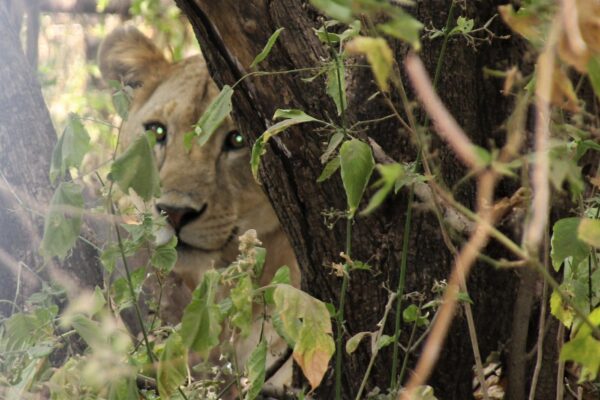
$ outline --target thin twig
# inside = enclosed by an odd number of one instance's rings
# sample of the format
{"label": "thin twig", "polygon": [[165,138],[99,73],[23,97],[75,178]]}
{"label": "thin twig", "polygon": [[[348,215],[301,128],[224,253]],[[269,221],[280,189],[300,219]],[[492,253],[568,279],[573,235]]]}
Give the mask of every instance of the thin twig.
{"label": "thin twig", "polygon": [[549,181],[549,144],[550,132],[549,128],[550,118],[550,100],[552,95],[553,75],[555,64],[555,47],[561,28],[560,20],[557,16],[552,25],[544,50],[538,58],[536,84],[536,116],[535,139],[535,159],[532,176],[533,199],[531,208],[532,212],[531,218],[525,228],[525,237],[526,249],[536,255],[537,249],[543,237],[548,218],[550,192]]}
{"label": "thin twig", "polygon": [[419,98],[423,106],[430,116],[433,121],[439,136],[446,140],[460,159],[471,169],[476,170],[481,167],[480,162],[477,157],[474,146],[467,136],[460,127],[456,121],[446,109],[437,95],[428,77],[424,66],[419,57],[412,53],[407,56],[405,63],[407,72]]}
{"label": "thin twig", "polygon": [[[478,223],[476,229],[465,246],[457,256],[443,299],[438,318],[427,340],[414,372],[406,386],[406,390],[400,393],[399,400],[410,400],[416,388],[424,383],[431,373],[440,353],[451,322],[454,317],[460,285],[467,276],[481,249],[487,244],[489,236],[488,226],[493,224],[493,213],[489,206],[492,200],[496,178],[494,172],[485,172],[478,180],[478,211],[481,217],[488,224]],[[438,116],[432,115],[433,120]]]}
{"label": "thin twig", "polygon": [[[533,374],[529,396],[529,400],[535,400],[536,389],[542,365],[543,355],[543,350],[546,322],[546,315],[548,283],[544,279],[543,284],[542,295],[540,301],[541,306],[539,322],[538,333],[536,361]],[[548,233],[545,237],[544,248],[544,265],[547,270],[548,267],[549,241],[549,237]]]}
{"label": "thin twig", "polygon": [[[559,360],[557,374],[557,383],[556,396],[556,400],[564,400],[564,384],[565,360]],[[562,349],[564,342],[564,325],[560,322],[558,330],[557,338],[559,350]]]}
{"label": "thin twig", "polygon": [[561,12],[562,20],[569,46],[575,55],[582,56],[587,50],[587,46],[583,38],[579,25],[579,21],[577,5],[575,0],[561,0]]}
{"label": "thin twig", "polygon": [[[488,389],[487,383],[485,377],[482,360],[481,353],[479,348],[475,324],[471,305],[467,301],[464,305],[465,313],[469,335],[475,362],[475,370],[477,379],[480,385],[482,395],[484,400],[489,400]],[[464,292],[468,292],[464,276],[461,284],[461,288]]]}
{"label": "thin twig", "polygon": [[379,352],[379,348],[378,343],[383,334],[386,324],[389,313],[396,298],[396,292],[391,292],[384,310],[384,314],[381,320],[378,324],[379,328],[372,338],[371,342],[372,346],[371,350],[372,352],[367,369],[364,375],[358,392],[355,399],[358,400],[362,399],[362,394],[366,386],[368,379],[376,358]]}

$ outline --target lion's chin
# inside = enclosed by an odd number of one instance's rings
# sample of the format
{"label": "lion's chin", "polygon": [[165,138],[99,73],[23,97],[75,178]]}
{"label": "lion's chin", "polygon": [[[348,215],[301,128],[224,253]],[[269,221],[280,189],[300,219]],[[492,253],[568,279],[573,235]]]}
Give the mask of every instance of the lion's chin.
{"label": "lion's chin", "polygon": [[234,243],[239,232],[239,227],[233,227],[228,235],[221,238],[215,238],[209,242],[203,242],[195,240],[197,238],[187,238],[183,235],[178,235],[178,239],[177,250],[193,250],[207,252],[218,252],[224,250]]}

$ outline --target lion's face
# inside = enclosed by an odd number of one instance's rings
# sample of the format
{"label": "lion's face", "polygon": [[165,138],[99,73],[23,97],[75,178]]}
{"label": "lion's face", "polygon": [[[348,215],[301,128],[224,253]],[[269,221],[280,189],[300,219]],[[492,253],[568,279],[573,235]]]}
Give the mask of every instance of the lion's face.
{"label": "lion's face", "polygon": [[135,87],[128,118],[123,124],[121,133],[122,149],[136,137],[147,131],[154,131],[157,139],[154,150],[160,174],[162,196],[155,201],[156,211],[166,215],[170,224],[170,230],[178,236],[180,253],[207,254],[229,263],[235,256],[237,248],[237,236],[249,229],[257,229],[260,238],[279,228],[275,214],[259,186],[254,182],[249,166],[250,151],[232,121],[228,119],[222,124],[207,143],[201,146],[194,140],[191,149],[187,150],[184,144],[185,133],[193,131],[193,126],[218,93],[218,89],[209,77],[202,57],[196,56],[176,64],[169,64],[157,48],[135,29],[125,28],[114,32],[104,41],[100,54],[101,69],[105,78],[121,80]]}

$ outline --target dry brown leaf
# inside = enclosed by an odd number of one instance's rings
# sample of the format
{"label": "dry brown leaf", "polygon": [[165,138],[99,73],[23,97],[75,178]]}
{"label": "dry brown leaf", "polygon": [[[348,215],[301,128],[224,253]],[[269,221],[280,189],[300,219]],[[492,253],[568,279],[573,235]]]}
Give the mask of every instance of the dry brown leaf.
{"label": "dry brown leaf", "polygon": [[[569,26],[573,24],[566,24],[558,43],[558,53],[560,58],[566,63],[576,68],[579,72],[584,73],[587,71],[587,64],[592,56],[600,53],[600,2],[588,0],[577,0],[575,3],[576,10],[570,9],[568,14],[576,14],[577,17],[578,27]],[[579,41],[572,38],[580,35],[585,45],[585,49],[581,45],[573,44]],[[579,32],[576,32],[578,28]]]}
{"label": "dry brown leaf", "polygon": [[504,22],[515,32],[526,38],[528,40],[533,41],[537,41],[541,39],[540,20],[536,15],[518,15],[511,4],[503,5],[498,7],[499,12]]}
{"label": "dry brown leaf", "polygon": [[560,68],[555,68],[553,75],[553,82],[551,103],[556,106],[572,112],[578,112],[580,109],[577,97],[571,81],[564,70]]}

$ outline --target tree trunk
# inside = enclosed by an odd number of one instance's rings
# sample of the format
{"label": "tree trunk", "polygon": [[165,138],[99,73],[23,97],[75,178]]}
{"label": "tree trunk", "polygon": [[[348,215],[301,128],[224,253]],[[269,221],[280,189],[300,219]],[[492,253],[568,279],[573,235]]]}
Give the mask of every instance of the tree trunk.
{"label": "tree trunk", "polygon": [[[316,181],[323,168],[320,158],[328,138],[308,124],[303,124],[271,140],[261,163],[260,178],[296,251],[301,268],[303,289],[326,302],[339,304],[341,280],[332,273],[331,264],[340,261],[339,253],[345,251],[346,231],[343,217],[329,229],[325,212],[345,209],[345,193],[338,175],[319,185]],[[249,65],[276,29],[285,28],[269,56],[259,67],[265,71],[280,71],[319,66],[330,54],[320,42],[312,29],[322,27],[323,19],[305,0],[220,0],[176,0],[193,25],[212,74],[219,85],[232,84],[250,71]],[[489,148],[502,146],[504,134],[499,128],[511,108],[511,100],[500,94],[502,82],[483,78],[483,67],[502,69],[520,62],[520,53],[512,40],[493,39],[474,48],[458,35],[449,41],[447,53],[443,60],[438,90],[447,106],[475,143]],[[357,217],[352,229],[352,258],[370,264],[372,271],[351,272],[345,311],[345,340],[358,332],[376,330],[389,295],[388,288],[395,290],[398,281],[403,233],[407,204],[407,191],[402,191],[369,217]],[[235,88],[234,113],[243,134],[253,143],[264,130],[276,108],[296,108],[323,120],[336,119],[335,106],[326,93],[323,78],[306,83],[299,78],[311,75],[292,73],[246,78]],[[468,283],[483,358],[507,342],[511,329],[511,317],[516,279],[512,272],[494,270],[484,264],[475,267]],[[432,213],[415,210],[410,235],[406,292],[419,291],[431,297],[430,290],[435,280],[446,279],[454,260],[442,239],[438,222]],[[472,397],[473,357],[464,317],[457,315],[430,383],[440,399],[466,399]],[[392,113],[380,96],[369,99],[376,90],[370,70],[362,68],[349,69],[347,73],[349,103],[346,118],[349,123],[381,117]],[[407,134],[392,120],[367,124],[362,138],[370,137],[380,144],[386,153],[397,161],[414,161],[417,153]],[[344,353],[343,374],[343,398],[354,398],[370,357],[369,346],[363,344],[350,356]],[[464,175],[465,170],[447,147],[432,135],[432,146],[436,149],[441,176],[450,187]],[[426,26],[441,29],[445,24],[451,1],[435,0],[419,4],[412,12]],[[387,347],[379,355],[368,384],[368,389],[390,387],[391,350]],[[454,16],[464,15],[475,20],[475,26],[481,26],[496,13],[498,1],[488,0],[470,4]],[[432,75],[439,57],[442,41],[425,39],[420,55]],[[320,399],[333,399],[333,375],[329,373],[315,396]],[[455,195],[467,205],[474,205],[473,186],[466,185]],[[402,61],[408,47],[398,42],[395,46],[396,59]],[[499,197],[511,195],[514,185],[503,184],[496,193]],[[492,242],[486,252],[506,257],[506,252]],[[490,29],[506,31],[497,19]],[[403,344],[406,340],[408,325],[403,331]],[[385,333],[394,334],[391,323]]]}
{"label": "tree trunk", "polygon": [[[20,302],[35,289],[50,275],[67,289],[67,293],[76,293],[82,288],[91,287],[102,282],[101,275],[95,252],[87,245],[80,242],[73,251],[72,257],[59,268],[54,268],[54,262],[44,263],[38,252],[44,224],[43,216],[52,196],[48,175],[52,150],[56,141],[56,135],[38,83],[35,78],[35,73],[30,67],[21,48],[17,29],[9,14],[9,3],[3,2],[0,6],[0,52],[2,59],[0,66],[0,205],[0,299]],[[15,310],[11,304],[2,301],[0,312],[6,316]]]}

